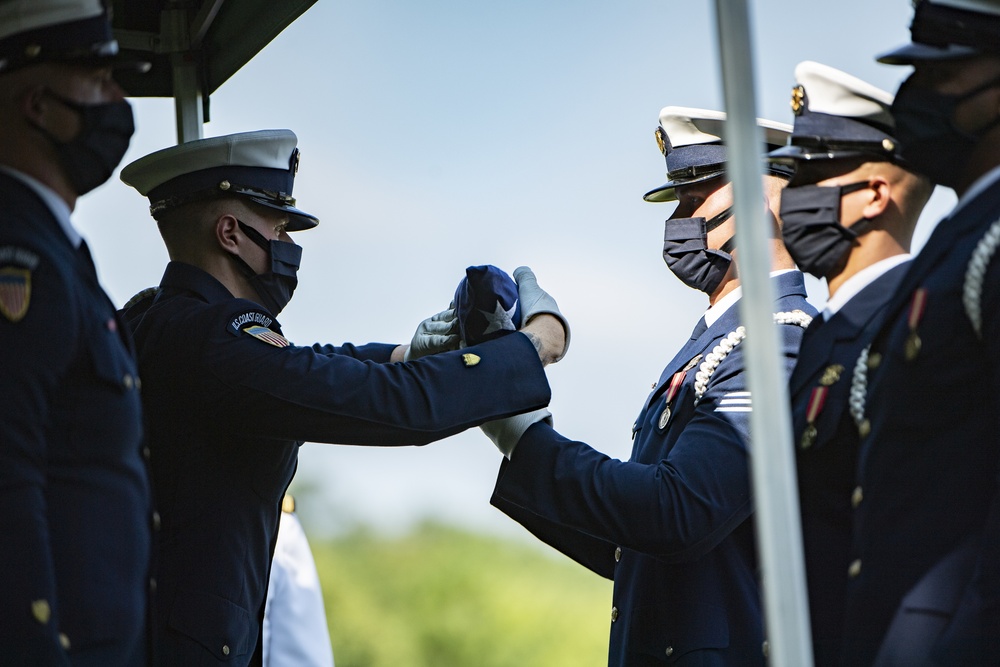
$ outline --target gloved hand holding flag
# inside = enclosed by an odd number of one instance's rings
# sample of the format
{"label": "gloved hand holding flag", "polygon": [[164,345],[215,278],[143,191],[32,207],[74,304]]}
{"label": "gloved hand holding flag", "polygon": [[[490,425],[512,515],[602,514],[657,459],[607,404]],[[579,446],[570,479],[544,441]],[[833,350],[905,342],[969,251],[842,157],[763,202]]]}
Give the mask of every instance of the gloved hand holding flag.
{"label": "gloved hand holding flag", "polygon": [[463,345],[475,345],[515,331],[521,327],[521,310],[517,285],[511,277],[503,271],[492,265],[467,267],[466,276],[459,284],[454,297],[455,314],[458,320],[460,337]]}

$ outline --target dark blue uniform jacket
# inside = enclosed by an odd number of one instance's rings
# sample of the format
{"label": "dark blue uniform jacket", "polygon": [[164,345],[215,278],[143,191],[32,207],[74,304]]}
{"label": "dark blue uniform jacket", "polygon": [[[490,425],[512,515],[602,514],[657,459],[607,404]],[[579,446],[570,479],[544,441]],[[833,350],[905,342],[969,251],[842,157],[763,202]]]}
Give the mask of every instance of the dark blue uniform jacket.
{"label": "dark blue uniform jacket", "polygon": [[[758,590],[748,463],[748,435],[751,400],[744,372],[743,344],[737,344],[710,374],[700,401],[696,401],[696,377],[700,364],[741,322],[736,304],[705,331],[697,332],[667,366],[635,423],[633,451],[629,462],[616,461],[583,443],[567,439],[542,422],[531,427],[521,439],[510,461],[502,463],[492,502],[546,542],[602,576],[614,579],[609,665],[763,665],[764,632]],[[774,311],[816,313],[806,301],[802,273],[789,272],[773,278],[777,296]],[[786,369],[790,374],[804,329],[797,325],[779,326]],[[674,374],[691,365],[670,405],[671,416],[661,427],[667,389]]]}
{"label": "dark blue uniform jacket", "polygon": [[[878,329],[887,302],[909,266],[905,262],[891,268],[857,293],[826,322],[818,316],[805,332],[797,363],[790,379],[793,425],[793,441],[796,445],[798,478],[815,667],[838,666],[840,642],[842,638],[844,599],[846,589],[853,504],[861,502],[861,492],[853,493],[859,438],[858,426],[849,408],[850,390],[857,360]],[[820,409],[813,416],[814,436],[807,435],[809,405],[811,400],[819,400]]]}
{"label": "dark blue uniform jacket", "polygon": [[117,665],[143,664],[150,540],[150,505],[148,480],[141,452],[142,424],[135,361],[114,308],[100,286],[88,252],[74,248],[52,213],[33,191],[10,175],[0,173],[0,296],[0,450],[0,591],[0,664],[31,665]]}
{"label": "dark blue uniform jacket", "polygon": [[[387,363],[394,345],[282,347],[278,322],[258,304],[233,297],[221,283],[192,265],[169,263],[157,294],[137,302],[125,314],[134,332],[143,377],[154,493],[162,523],[154,623],[156,661],[165,665],[257,664],[260,659],[259,634],[282,497],[294,473],[300,441],[364,445],[420,445],[452,435],[480,422],[547,405],[551,394],[535,349],[524,335],[513,335],[485,344],[408,363]],[[476,354],[479,363],[463,363],[464,354]]]}
{"label": "dark blue uniform jacket", "polygon": [[[871,421],[871,434],[861,440],[856,485],[863,490],[863,500],[855,511],[850,557],[854,565],[848,574],[844,664],[871,665],[895,616],[899,620],[896,636],[894,664],[983,665],[1000,665],[1000,503],[998,479],[1000,455],[1000,345],[1000,261],[991,250],[983,255],[985,271],[970,271],[970,259],[989,229],[1000,235],[1000,182],[996,182],[938,225],[914,261],[886,309],[885,322],[872,343],[869,366],[867,414]],[[977,334],[970,316],[970,304],[981,313],[981,332]],[[915,296],[918,302],[926,295],[925,307],[913,307]],[[995,249],[998,236],[986,240]]]}

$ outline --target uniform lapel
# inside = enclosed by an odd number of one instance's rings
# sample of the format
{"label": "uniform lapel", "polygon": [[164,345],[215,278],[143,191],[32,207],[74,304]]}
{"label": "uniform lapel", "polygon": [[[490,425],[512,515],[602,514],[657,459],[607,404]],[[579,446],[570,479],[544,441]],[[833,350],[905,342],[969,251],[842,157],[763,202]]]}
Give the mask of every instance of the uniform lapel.
{"label": "uniform lapel", "polygon": [[955,240],[983,222],[984,218],[995,212],[996,202],[1000,200],[1000,180],[998,180],[952,216],[950,215],[941,220],[910,266],[895,292],[894,297],[886,304],[884,321],[889,322],[894,320],[902,309],[909,304],[913,290],[921,284],[932,268],[945,259],[954,246]]}
{"label": "uniform lapel", "polygon": [[790,394],[795,395],[811,382],[825,366],[833,360],[837,346],[850,344],[863,335],[872,335],[871,324],[882,317],[883,307],[890,298],[907,271],[907,264],[903,263],[892,268],[864,288],[847,302],[829,321],[823,322],[820,317],[816,318],[805,333],[799,357],[790,381]]}

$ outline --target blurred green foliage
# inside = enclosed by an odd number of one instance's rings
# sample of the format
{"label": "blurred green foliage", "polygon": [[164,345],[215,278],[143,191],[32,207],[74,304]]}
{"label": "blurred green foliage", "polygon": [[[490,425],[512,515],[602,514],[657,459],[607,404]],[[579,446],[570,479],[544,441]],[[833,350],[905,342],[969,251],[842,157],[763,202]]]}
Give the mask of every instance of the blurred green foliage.
{"label": "blurred green foliage", "polygon": [[606,666],[612,584],[559,554],[519,542],[479,535],[431,523],[399,538],[383,537],[361,530],[328,542],[314,541],[312,547],[322,582],[336,667],[599,667]]}

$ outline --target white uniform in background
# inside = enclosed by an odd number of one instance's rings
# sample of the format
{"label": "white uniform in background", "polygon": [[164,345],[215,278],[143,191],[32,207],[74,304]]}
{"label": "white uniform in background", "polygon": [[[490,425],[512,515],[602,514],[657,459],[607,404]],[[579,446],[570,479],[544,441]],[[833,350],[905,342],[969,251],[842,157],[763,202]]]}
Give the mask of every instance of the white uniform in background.
{"label": "white uniform in background", "polygon": [[268,587],[263,625],[263,667],[333,667],[334,662],[319,578],[306,536],[294,512],[294,500],[287,495],[283,505]]}

